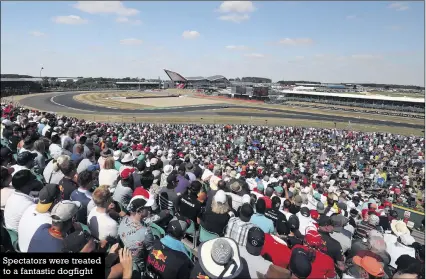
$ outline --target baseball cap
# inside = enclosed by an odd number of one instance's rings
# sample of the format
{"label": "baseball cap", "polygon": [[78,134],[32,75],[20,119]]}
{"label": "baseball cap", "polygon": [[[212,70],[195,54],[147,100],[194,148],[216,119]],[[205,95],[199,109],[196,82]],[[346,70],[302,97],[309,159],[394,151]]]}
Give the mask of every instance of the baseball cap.
{"label": "baseball cap", "polygon": [[34,160],[37,156],[37,154],[35,153],[30,152],[26,151],[22,151],[24,152],[20,152],[17,156],[17,161],[18,165],[22,165],[21,166],[25,165],[29,162]]}
{"label": "baseball cap", "polygon": [[347,224],[348,220],[342,215],[332,215],[330,219],[335,232],[341,232],[343,227]]}
{"label": "baseball cap", "polygon": [[185,218],[182,216],[177,217],[175,216],[169,223],[167,227],[167,233],[176,238],[179,239],[184,236],[185,233],[191,224],[191,222],[189,219]]}
{"label": "baseball cap", "polygon": [[306,233],[304,239],[308,246],[315,248],[317,248],[323,245],[322,239],[320,234],[315,230],[313,229],[309,229]]}
{"label": "baseball cap", "polygon": [[257,227],[253,227],[249,229],[247,236],[246,248],[248,253],[255,256],[259,256],[264,245],[265,241],[265,235],[263,231],[259,228]]}
{"label": "baseball cap", "polygon": [[76,213],[80,210],[82,206],[80,202],[76,201],[62,200],[54,206],[51,212],[52,220],[56,221],[57,222],[65,222],[69,220],[74,217]]}
{"label": "baseball cap", "polygon": [[56,200],[61,198],[61,191],[58,184],[47,184],[40,190],[39,195],[39,201],[37,205],[36,206],[36,210],[41,213],[46,213],[54,202]]}
{"label": "baseball cap", "polygon": [[305,217],[310,217],[310,211],[308,207],[301,207],[300,212],[301,215]]}
{"label": "baseball cap", "polygon": [[313,209],[314,210],[310,210],[310,215],[312,219],[317,220],[319,217],[319,215],[318,211]]}
{"label": "baseball cap", "polygon": [[222,190],[218,190],[215,195],[214,198],[215,201],[219,203],[224,204],[227,200],[227,198],[225,192]]}
{"label": "baseball cap", "polygon": [[322,202],[318,202],[317,205],[317,210],[319,214],[324,214],[325,210],[324,204]]}
{"label": "baseball cap", "polygon": [[290,229],[294,230],[298,230],[300,226],[300,222],[297,216],[295,215],[291,215],[288,220],[287,223],[287,224],[289,228]]}
{"label": "baseball cap", "polygon": [[150,197],[148,198],[143,195],[135,195],[130,201],[127,207],[127,210],[131,212],[136,212],[138,209],[151,207],[154,203],[154,199]]}
{"label": "baseball cap", "polygon": [[135,169],[133,168],[125,168],[121,171],[120,176],[123,180],[125,180],[129,179],[130,175],[134,173]]}
{"label": "baseball cap", "polygon": [[305,250],[301,248],[293,248],[292,251],[290,259],[289,268],[291,272],[299,278],[307,278],[310,274],[312,270],[311,258]]}
{"label": "baseball cap", "polygon": [[301,205],[303,201],[302,202],[302,197],[300,195],[296,195],[294,198],[294,202],[296,206],[301,206]]}
{"label": "baseball cap", "polygon": [[368,256],[362,257],[358,256],[354,256],[353,258],[353,262],[357,265],[361,266],[366,271],[370,274],[376,277],[380,277],[384,275],[384,271],[382,265],[375,258]]}
{"label": "baseball cap", "polygon": [[321,216],[318,220],[318,225],[322,227],[323,226],[327,226],[332,225],[331,218],[328,216],[322,215],[324,216]]}

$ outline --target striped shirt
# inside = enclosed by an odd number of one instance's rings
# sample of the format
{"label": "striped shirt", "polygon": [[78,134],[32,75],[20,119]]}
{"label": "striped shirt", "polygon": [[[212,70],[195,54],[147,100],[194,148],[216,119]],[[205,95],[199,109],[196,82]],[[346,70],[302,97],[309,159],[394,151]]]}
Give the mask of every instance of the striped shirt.
{"label": "striped shirt", "polygon": [[234,239],[237,243],[238,245],[245,246],[247,241],[247,236],[249,229],[255,226],[255,225],[249,222],[245,222],[243,221],[238,217],[231,217],[227,225],[225,236]]}
{"label": "striped shirt", "polygon": [[376,228],[374,227],[376,226],[371,225],[368,223],[364,221],[363,221],[358,224],[353,238],[356,239],[358,239],[367,238],[370,231]]}

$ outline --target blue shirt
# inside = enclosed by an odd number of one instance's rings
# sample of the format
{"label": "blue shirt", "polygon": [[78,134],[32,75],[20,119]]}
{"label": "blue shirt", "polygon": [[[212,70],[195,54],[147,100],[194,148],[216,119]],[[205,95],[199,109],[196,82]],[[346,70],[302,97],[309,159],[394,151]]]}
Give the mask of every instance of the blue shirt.
{"label": "blue shirt", "polygon": [[43,128],[47,125],[40,123],[38,126],[38,132],[41,136]]}
{"label": "blue shirt", "polygon": [[27,253],[40,252],[45,253],[54,252],[52,253],[58,252],[62,252],[63,246],[63,239],[59,239],[54,237],[50,235],[49,231],[48,231],[52,224],[43,224],[37,229],[30,242]]}
{"label": "blue shirt", "polygon": [[261,229],[266,233],[272,233],[275,231],[273,223],[273,221],[262,214],[257,213],[253,214],[249,222],[255,225]]}
{"label": "blue shirt", "polygon": [[71,193],[70,200],[73,201],[78,201],[82,204],[82,209],[77,212],[77,218],[78,222],[80,222],[84,224],[87,224],[87,208],[88,204],[91,200],[90,196],[91,196],[90,192],[82,190],[76,189]]}

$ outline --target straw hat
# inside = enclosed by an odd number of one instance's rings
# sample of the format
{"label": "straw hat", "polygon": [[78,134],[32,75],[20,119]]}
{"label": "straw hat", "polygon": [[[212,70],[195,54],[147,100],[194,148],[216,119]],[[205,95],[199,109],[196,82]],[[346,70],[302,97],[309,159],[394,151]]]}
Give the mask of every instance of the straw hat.
{"label": "straw hat", "polygon": [[410,233],[410,232],[406,224],[401,220],[392,220],[391,225],[391,229],[394,234],[399,237],[405,234]]}

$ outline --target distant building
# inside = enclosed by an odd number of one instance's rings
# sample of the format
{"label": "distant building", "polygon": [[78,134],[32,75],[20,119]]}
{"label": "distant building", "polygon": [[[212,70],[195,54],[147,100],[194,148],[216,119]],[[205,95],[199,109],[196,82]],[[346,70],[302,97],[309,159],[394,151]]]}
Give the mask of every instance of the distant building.
{"label": "distant building", "polygon": [[56,78],[56,81],[60,83],[64,83],[69,81],[76,82],[80,79],[79,78],[73,77],[60,77]]}
{"label": "distant building", "polygon": [[194,77],[184,77],[179,73],[164,69],[165,73],[167,74],[171,81],[175,82],[175,86],[183,84],[185,88],[192,88],[201,89],[210,87],[225,88],[230,84],[229,80],[225,77],[221,75],[217,75],[208,77],[200,77],[202,76]]}

